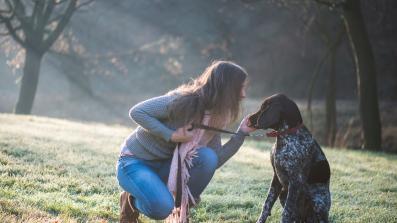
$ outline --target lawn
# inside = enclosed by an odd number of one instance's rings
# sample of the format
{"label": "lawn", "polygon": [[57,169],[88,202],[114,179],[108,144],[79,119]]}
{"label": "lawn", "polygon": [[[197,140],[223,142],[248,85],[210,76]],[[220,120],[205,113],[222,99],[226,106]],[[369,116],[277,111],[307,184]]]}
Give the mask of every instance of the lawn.
{"label": "lawn", "polygon": [[[120,191],[115,178],[115,164],[117,159],[119,146],[124,138],[132,129],[123,126],[76,122],[42,117],[0,114],[0,222],[116,222],[118,217],[118,195]],[[340,149],[324,148],[331,165],[332,173],[331,185],[332,201],[330,216],[332,222],[397,222],[397,155]],[[255,222],[265,198],[272,174],[269,157],[270,142],[247,140],[237,155],[217,172],[214,178],[202,196],[202,201],[192,212],[192,222]],[[279,222],[281,209],[278,201],[268,222]],[[141,217],[142,222],[152,222],[145,217]]]}

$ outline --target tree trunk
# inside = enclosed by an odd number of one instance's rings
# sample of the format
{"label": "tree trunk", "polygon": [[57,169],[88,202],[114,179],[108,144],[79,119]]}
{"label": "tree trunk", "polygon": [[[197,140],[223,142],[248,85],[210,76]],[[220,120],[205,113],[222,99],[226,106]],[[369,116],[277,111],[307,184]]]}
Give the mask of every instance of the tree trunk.
{"label": "tree trunk", "polygon": [[329,146],[333,147],[335,142],[335,138],[337,126],[336,117],[336,97],[335,93],[336,89],[336,71],[335,73],[336,60],[337,46],[332,49],[330,60],[330,71],[328,77],[326,91],[326,115],[325,134],[325,138],[324,142]]}
{"label": "tree trunk", "polygon": [[20,91],[17,103],[15,109],[15,114],[30,114],[31,112],[35,96],[38,83],[40,68],[41,62],[43,55],[42,53],[39,53],[33,49],[29,48],[26,48],[25,59],[25,63],[23,71],[23,76],[21,82]]}
{"label": "tree trunk", "polygon": [[345,24],[353,54],[353,58],[356,66],[357,82],[360,114],[363,126],[364,142],[363,148],[373,150],[381,150],[381,127],[377,91],[376,70],[374,58],[364,21],[361,12],[361,0],[347,0],[343,9]]}

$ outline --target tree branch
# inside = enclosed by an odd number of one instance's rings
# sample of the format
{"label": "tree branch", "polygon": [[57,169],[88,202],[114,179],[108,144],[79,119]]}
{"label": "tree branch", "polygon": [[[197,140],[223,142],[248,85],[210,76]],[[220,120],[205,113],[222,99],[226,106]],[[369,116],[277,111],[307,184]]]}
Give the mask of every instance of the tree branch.
{"label": "tree branch", "polygon": [[[12,34],[8,31],[9,32],[1,33],[0,32],[0,36],[7,36]],[[21,25],[17,27],[15,27],[13,28],[16,33],[18,31],[21,30]]]}
{"label": "tree branch", "polygon": [[47,5],[47,6],[44,12],[43,21],[44,21],[43,24],[46,24],[48,21],[53,10],[55,5],[55,1],[53,0],[51,0]]}
{"label": "tree branch", "polygon": [[45,51],[49,49],[59,36],[70,20],[70,19],[72,15],[76,9],[77,0],[70,0],[68,7],[63,15],[63,16],[58,23],[56,27],[48,37],[48,38],[44,40],[43,47],[43,48]]}
{"label": "tree branch", "polygon": [[[34,30],[37,30],[37,34],[41,35],[40,34],[40,30],[38,30],[41,25],[42,27],[43,18],[44,14],[44,10],[46,1],[35,1],[35,3],[34,12],[32,13],[31,20],[33,21],[32,26]],[[53,0],[49,1],[51,2]]]}
{"label": "tree branch", "polygon": [[3,14],[13,14],[13,10],[14,12],[13,7],[14,6],[10,5],[10,2],[8,1],[6,1],[6,5],[7,5],[9,9],[7,10],[8,9],[3,10],[5,9],[0,9],[0,13]]}
{"label": "tree branch", "polygon": [[86,5],[88,5],[95,1],[96,0],[87,0],[87,1],[82,3],[77,6],[77,9],[79,9],[85,6]]}
{"label": "tree branch", "polygon": [[55,3],[55,0],[50,0],[44,8],[43,9],[41,17],[40,15],[40,20],[38,20],[37,28],[37,32],[40,33],[42,33],[42,39],[44,35],[44,32],[46,25],[50,24],[48,21],[52,12],[53,12],[54,7]]}
{"label": "tree branch", "polygon": [[63,16],[63,14],[59,14],[61,15],[58,15],[50,20],[48,22],[47,20],[47,25],[52,24],[50,23],[56,22],[60,20],[61,20],[61,19]]}
{"label": "tree branch", "polygon": [[[15,27],[13,27],[12,22],[12,20],[8,18],[6,18],[2,15],[0,13],[0,19],[5,25],[9,33],[14,40],[23,47],[26,48],[27,46],[26,41],[25,41],[20,37],[18,36],[17,31],[21,28]],[[21,25],[20,25],[21,27],[23,26]]]}
{"label": "tree branch", "polygon": [[10,14],[10,12],[7,12],[3,11],[5,12],[0,12],[0,23],[3,23],[7,20],[11,22],[14,18],[15,17],[15,13],[12,11],[10,16],[8,16],[8,17],[3,14]]}
{"label": "tree branch", "polygon": [[[14,12],[17,18],[21,24],[23,30],[27,39],[29,38],[30,33],[33,33],[33,29],[32,28],[31,23],[25,13],[25,8],[23,4],[22,4],[20,0],[13,0],[14,4],[15,4],[14,8]],[[9,0],[6,0],[6,2],[9,2]],[[9,4],[11,4],[10,2]]]}
{"label": "tree branch", "polygon": [[328,58],[333,50],[339,46],[342,40],[343,35],[345,32],[345,27],[341,25],[341,29],[338,34],[334,42],[330,44],[328,44],[328,48],[326,52],[319,62],[317,64],[314,71],[309,85],[308,96],[307,109],[309,114],[310,120],[310,128],[313,129],[312,122],[312,116],[311,105],[313,92],[316,81],[320,73],[321,68]]}

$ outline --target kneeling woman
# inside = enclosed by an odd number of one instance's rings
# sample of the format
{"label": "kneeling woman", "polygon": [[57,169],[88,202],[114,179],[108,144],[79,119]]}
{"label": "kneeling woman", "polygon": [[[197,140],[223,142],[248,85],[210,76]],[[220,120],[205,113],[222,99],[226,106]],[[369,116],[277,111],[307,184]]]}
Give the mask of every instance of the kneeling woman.
{"label": "kneeling woman", "polygon": [[[187,222],[187,207],[199,201],[200,195],[209,183],[215,171],[237,152],[242,144],[247,133],[256,130],[247,126],[248,119],[244,118],[239,127],[236,135],[232,136],[228,142],[222,145],[220,134],[212,131],[197,129],[190,131],[192,123],[198,124],[202,123],[214,127],[223,128],[237,119],[239,114],[241,101],[245,96],[245,91],[247,80],[247,72],[237,64],[226,61],[217,61],[211,65],[196,79],[164,95],[141,102],[130,109],[130,116],[139,126],[128,136],[122,146],[120,157],[117,164],[117,177],[120,187],[126,191],[121,194],[120,203],[121,209],[120,222],[137,222],[138,213],[142,213],[152,219],[178,218],[178,222]],[[180,199],[175,199],[177,195],[175,188],[180,188]]]}

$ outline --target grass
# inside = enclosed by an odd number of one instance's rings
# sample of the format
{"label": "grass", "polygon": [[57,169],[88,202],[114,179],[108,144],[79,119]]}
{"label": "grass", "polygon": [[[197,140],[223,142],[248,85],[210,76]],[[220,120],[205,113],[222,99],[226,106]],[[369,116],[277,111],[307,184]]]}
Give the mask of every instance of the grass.
{"label": "grass", "polygon": [[[118,154],[118,146],[131,129],[121,126],[112,126],[94,123],[82,123],[41,117],[0,114],[0,222],[116,222],[118,217],[118,195],[120,191],[115,176],[115,165]],[[326,148],[325,152],[331,164],[332,172],[331,192],[333,201],[330,216],[332,222],[397,222],[397,155],[340,149],[336,150]],[[192,222],[254,222],[259,214],[263,202],[265,198],[272,174],[269,158],[270,143],[261,141],[247,141],[240,151],[225,166],[218,170],[214,178],[202,196],[202,202],[192,212]],[[268,222],[279,222],[281,211],[278,201]],[[148,218],[141,217],[142,222],[151,222]]]}

